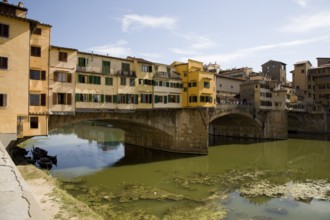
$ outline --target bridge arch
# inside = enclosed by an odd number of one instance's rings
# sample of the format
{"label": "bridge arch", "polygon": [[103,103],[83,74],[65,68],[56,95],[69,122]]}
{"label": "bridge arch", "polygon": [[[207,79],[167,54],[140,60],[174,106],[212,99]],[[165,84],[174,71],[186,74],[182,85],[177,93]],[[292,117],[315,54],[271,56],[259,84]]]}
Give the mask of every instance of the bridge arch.
{"label": "bridge arch", "polygon": [[263,138],[263,131],[264,125],[262,121],[258,118],[254,116],[247,112],[238,112],[232,111],[234,112],[219,112],[212,116],[209,125],[209,133],[213,135],[232,136],[240,137],[259,138]]}
{"label": "bridge arch", "polygon": [[61,127],[66,124],[70,124],[82,121],[91,120],[100,120],[105,121],[117,128],[120,128],[125,131],[125,143],[138,146],[153,148],[166,151],[181,153],[203,154],[207,154],[208,149],[208,138],[207,127],[205,127],[205,121],[206,123],[205,114],[201,114],[198,109],[163,109],[161,110],[140,110],[128,112],[78,112],[74,115],[52,115],[49,119],[49,129]]}

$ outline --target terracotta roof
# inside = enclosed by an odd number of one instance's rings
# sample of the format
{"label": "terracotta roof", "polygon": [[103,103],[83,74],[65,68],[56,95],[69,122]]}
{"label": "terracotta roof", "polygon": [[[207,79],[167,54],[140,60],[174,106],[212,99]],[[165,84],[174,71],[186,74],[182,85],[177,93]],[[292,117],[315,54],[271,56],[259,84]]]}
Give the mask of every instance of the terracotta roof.
{"label": "terracotta roof", "polygon": [[3,6],[9,6],[14,8],[17,9],[25,11],[28,11],[28,9],[24,7],[20,7],[17,5],[12,4],[3,2],[0,2],[0,7]]}
{"label": "terracotta roof", "polygon": [[78,51],[78,50],[73,48],[69,48],[57,46],[51,45],[51,49],[54,48],[58,49],[71,50]]}
{"label": "terracotta roof", "polygon": [[294,65],[296,65],[308,63],[311,65],[312,65],[310,61],[306,60],[304,61],[300,61],[295,63]]}

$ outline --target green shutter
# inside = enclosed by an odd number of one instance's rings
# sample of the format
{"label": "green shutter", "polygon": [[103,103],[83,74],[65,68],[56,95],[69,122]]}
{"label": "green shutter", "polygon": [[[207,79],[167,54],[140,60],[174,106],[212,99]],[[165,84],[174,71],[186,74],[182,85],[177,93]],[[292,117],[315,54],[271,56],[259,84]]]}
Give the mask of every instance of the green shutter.
{"label": "green shutter", "polygon": [[88,100],[86,101],[92,102],[93,100],[93,98],[92,94],[89,94],[88,96]]}
{"label": "green shutter", "polygon": [[75,101],[78,102],[80,101],[80,95],[81,94],[77,93],[75,95]]}
{"label": "green shutter", "polygon": [[89,75],[91,76],[88,76],[88,82],[86,83],[93,84],[93,76]]}
{"label": "green shutter", "polygon": [[134,100],[135,98],[134,103],[137,104],[138,104],[138,95],[134,95]]}
{"label": "green shutter", "polygon": [[167,98],[169,97],[165,96],[164,97],[164,103],[167,104]]}

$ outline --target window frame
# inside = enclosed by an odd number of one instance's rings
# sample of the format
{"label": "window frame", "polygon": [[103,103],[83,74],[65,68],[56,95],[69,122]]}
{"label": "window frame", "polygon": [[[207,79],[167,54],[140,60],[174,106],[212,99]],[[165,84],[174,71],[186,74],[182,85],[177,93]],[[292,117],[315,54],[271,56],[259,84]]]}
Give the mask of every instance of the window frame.
{"label": "window frame", "polygon": [[9,38],[10,32],[10,26],[6,24],[2,23],[0,23],[0,37],[7,38]]}
{"label": "window frame", "polygon": [[68,60],[68,53],[63,51],[59,51],[58,56],[58,61],[63,62],[67,62]]}
{"label": "window frame", "polygon": [[38,129],[39,127],[39,117],[31,116],[30,119],[30,129]]}
{"label": "window frame", "polygon": [[41,57],[41,47],[39,46],[31,46],[30,49],[31,53],[30,51],[31,56],[36,57]]}
{"label": "window frame", "polygon": [[7,94],[0,94],[0,108],[4,108],[7,107],[8,103],[8,98]]}
{"label": "window frame", "polygon": [[8,57],[4,57],[0,56],[0,70],[8,70],[8,65],[9,67],[8,62],[9,64],[8,60],[9,61]]}

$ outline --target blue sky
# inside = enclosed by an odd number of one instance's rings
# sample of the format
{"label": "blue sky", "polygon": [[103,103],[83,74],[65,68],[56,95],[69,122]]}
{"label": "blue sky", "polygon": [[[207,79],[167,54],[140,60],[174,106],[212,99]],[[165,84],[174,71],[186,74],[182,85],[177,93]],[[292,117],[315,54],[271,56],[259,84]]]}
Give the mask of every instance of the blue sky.
{"label": "blue sky", "polygon": [[[168,0],[164,1],[156,0],[96,0],[92,1],[72,0],[58,0],[54,1],[36,0],[30,0],[22,3],[29,9],[28,17],[53,26],[51,40],[52,45],[75,48],[81,51],[99,53],[119,57],[133,56],[140,57],[151,61],[169,64],[176,60],[185,62],[188,58],[198,60],[207,64],[217,62],[224,69],[239,67],[251,67],[256,71],[261,71],[261,65],[271,59],[287,63],[287,78],[291,78],[290,72],[293,68],[293,64],[298,61],[309,60],[316,66],[316,57],[330,57],[330,0]],[[16,4],[19,2],[9,0],[10,3]]]}

